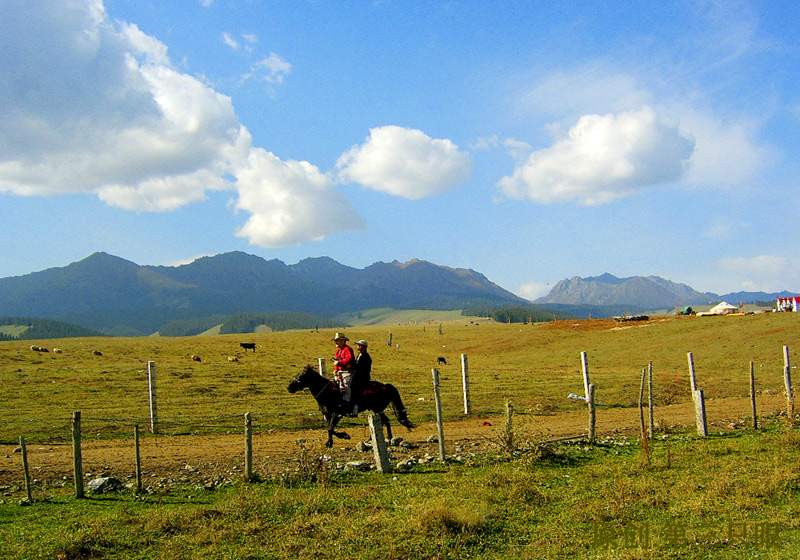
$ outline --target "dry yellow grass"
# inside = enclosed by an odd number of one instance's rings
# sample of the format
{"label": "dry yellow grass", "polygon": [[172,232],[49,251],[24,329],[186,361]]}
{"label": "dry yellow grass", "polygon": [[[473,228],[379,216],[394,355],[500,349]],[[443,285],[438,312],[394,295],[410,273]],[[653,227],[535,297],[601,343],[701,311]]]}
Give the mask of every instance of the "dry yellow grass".
{"label": "dry yellow grass", "polygon": [[[782,345],[796,342],[800,317],[794,314],[768,314],[739,317],[666,319],[619,331],[611,321],[567,321],[537,325],[469,324],[468,320],[445,323],[443,335],[438,335],[438,323],[413,326],[351,328],[350,338],[368,338],[375,366],[373,377],[398,386],[414,421],[432,420],[430,371],[439,355],[447,358],[448,365],[440,366],[445,414],[451,419],[462,416],[459,353],[469,354],[473,412],[483,416],[502,412],[506,398],[514,401],[517,412],[539,414],[570,410],[580,406],[564,398],[567,392],[582,393],[579,352],[588,351],[592,381],[597,385],[597,401],[606,406],[629,407],[636,403],[640,367],[653,360],[657,398],[660,404],[688,402],[686,351],[694,351],[698,382],[709,399],[747,395],[747,364],[754,359],[759,389],[768,394],[782,392]],[[295,429],[318,424],[316,406],[308,396],[287,394],[286,383],[305,365],[332,354],[331,332],[294,331],[290,332],[179,338],[111,338],[41,341],[44,345],[64,348],[63,355],[30,352],[30,342],[0,342],[0,441],[10,441],[23,434],[36,439],[63,437],[72,410],[82,410],[86,431],[99,434],[127,433],[134,422],[146,423],[148,413],[145,365],[149,359],[157,363],[159,415],[166,433],[209,433],[238,429],[242,412],[252,411],[260,428]],[[256,341],[258,352],[242,352],[238,341]],[[393,331],[393,347],[385,346],[388,331]],[[201,356],[202,362],[191,361],[192,353]],[[239,363],[226,360],[238,354]],[[91,355],[96,348],[103,356]]]}

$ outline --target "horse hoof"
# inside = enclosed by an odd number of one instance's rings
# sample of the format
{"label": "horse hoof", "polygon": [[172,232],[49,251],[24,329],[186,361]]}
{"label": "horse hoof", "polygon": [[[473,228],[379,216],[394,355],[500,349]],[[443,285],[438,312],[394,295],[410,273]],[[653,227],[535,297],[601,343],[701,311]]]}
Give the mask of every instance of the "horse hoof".
{"label": "horse hoof", "polygon": [[333,442],[331,441],[327,441],[325,444],[326,448],[331,448],[333,446]]}

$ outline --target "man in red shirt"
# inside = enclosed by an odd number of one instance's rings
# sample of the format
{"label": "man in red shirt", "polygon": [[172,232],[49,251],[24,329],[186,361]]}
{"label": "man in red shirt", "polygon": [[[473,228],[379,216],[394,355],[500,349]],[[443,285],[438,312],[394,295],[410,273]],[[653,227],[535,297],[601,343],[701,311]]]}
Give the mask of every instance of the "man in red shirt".
{"label": "man in red shirt", "polygon": [[337,348],[333,359],[334,369],[334,379],[338,382],[342,397],[343,409],[348,410],[351,408],[352,391],[351,389],[352,379],[352,374],[351,370],[354,363],[354,354],[353,350],[346,342],[350,339],[342,333],[337,332],[333,339]]}

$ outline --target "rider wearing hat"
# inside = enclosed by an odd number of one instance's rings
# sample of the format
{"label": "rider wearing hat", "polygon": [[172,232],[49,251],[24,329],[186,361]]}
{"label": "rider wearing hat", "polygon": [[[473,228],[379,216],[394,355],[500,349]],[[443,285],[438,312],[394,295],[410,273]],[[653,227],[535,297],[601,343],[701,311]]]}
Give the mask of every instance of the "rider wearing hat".
{"label": "rider wearing hat", "polygon": [[[358,401],[364,388],[370,380],[371,376],[372,359],[367,350],[368,344],[366,340],[361,339],[356,342],[358,353],[355,359],[352,378],[351,389],[356,401]],[[358,403],[353,408],[353,414],[357,413]]]}
{"label": "rider wearing hat", "polygon": [[332,340],[335,342],[337,348],[333,359],[334,369],[334,378],[338,383],[340,388],[344,408],[350,408],[352,393],[351,387],[352,381],[352,374],[351,370],[354,363],[354,354],[353,350],[346,342],[350,339],[342,333],[337,332]]}

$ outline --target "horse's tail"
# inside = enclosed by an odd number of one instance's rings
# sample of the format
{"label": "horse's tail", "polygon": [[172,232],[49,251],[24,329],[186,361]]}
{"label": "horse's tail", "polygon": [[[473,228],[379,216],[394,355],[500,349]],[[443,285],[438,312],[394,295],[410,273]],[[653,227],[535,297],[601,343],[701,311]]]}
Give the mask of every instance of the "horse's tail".
{"label": "horse's tail", "polygon": [[408,417],[407,411],[403,403],[399,392],[396,387],[390,384],[387,384],[387,388],[390,398],[390,402],[394,412],[400,424],[410,430],[415,427]]}

